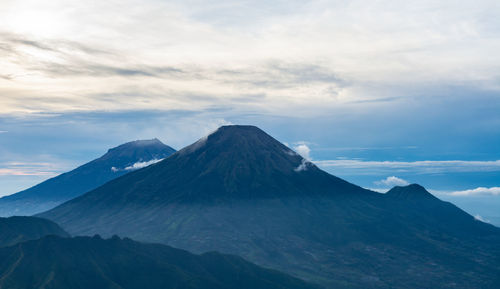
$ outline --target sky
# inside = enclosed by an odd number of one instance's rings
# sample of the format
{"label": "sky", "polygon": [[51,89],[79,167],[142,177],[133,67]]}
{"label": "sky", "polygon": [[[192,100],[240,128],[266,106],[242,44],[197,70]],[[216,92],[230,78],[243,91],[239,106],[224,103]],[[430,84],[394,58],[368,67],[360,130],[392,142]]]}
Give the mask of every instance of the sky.
{"label": "sky", "polygon": [[479,219],[500,225],[500,46],[500,1],[388,1],[195,1],[123,0],[119,1],[3,0],[0,4],[0,195],[12,194],[102,155],[107,149],[135,139],[157,138],[178,150],[223,124],[253,124],[305,155],[324,170],[367,188],[383,192],[395,185],[419,183],[441,198],[459,205]]}

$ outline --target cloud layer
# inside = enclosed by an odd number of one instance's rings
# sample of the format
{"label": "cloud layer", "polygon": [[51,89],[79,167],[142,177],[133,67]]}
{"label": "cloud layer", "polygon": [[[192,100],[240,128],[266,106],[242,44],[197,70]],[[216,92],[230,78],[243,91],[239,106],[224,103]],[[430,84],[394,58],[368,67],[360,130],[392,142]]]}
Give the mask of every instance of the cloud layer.
{"label": "cloud layer", "polygon": [[500,171],[500,160],[492,161],[477,161],[455,160],[431,161],[415,161],[411,162],[395,161],[368,161],[349,159],[342,159],[338,160],[320,160],[314,161],[317,165],[324,168],[343,169],[357,170],[360,174],[367,173],[379,173],[383,171],[402,172],[411,172],[419,174],[426,174],[452,172],[493,172]]}
{"label": "cloud layer", "polygon": [[161,2],[152,0],[98,1],[55,0],[49,3],[32,0],[5,0],[0,5],[0,54],[1,114],[107,110],[154,109],[172,110],[177,109],[202,110],[218,107],[229,107],[240,110],[289,115],[312,115],[329,112],[333,108],[367,107],[380,102],[392,102],[429,93],[441,93],[451,87],[465,87],[491,91],[499,91],[500,30],[496,11],[500,9],[498,1],[488,0],[479,3],[429,0],[407,3],[384,0],[368,4],[364,1],[224,1],[175,1]]}

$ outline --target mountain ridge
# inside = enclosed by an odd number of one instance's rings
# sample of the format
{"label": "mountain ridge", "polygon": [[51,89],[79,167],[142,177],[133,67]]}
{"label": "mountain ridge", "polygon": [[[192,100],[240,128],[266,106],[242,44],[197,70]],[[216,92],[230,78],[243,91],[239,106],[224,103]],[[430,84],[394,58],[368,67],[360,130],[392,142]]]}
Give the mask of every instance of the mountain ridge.
{"label": "mountain ridge", "polygon": [[317,287],[303,281],[273,270],[265,269],[237,257],[214,252],[201,255],[195,255],[183,250],[157,244],[144,244],[115,236],[106,240],[98,236],[89,237],[62,238],[55,236],[48,236],[37,240],[29,241],[0,249],[0,287],[12,289],[47,288],[59,289],[74,288],[108,288],[137,289],[147,288],[152,289],[174,289],[178,288],[193,289],[251,289],[255,288],[278,289],[313,289]]}
{"label": "mountain ridge", "polygon": [[0,216],[0,247],[13,245],[17,243],[40,238],[49,235],[56,235],[64,237],[68,237],[70,235],[66,232],[55,223],[49,220],[35,217],[13,216],[14,217],[2,218]]}

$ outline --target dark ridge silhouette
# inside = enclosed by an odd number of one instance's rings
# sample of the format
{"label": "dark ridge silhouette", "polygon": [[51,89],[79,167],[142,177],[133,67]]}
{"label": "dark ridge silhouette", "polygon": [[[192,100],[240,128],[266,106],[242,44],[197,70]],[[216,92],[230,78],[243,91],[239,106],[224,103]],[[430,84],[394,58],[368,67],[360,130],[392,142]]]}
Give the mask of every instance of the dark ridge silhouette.
{"label": "dark ridge silhouette", "polygon": [[96,188],[110,180],[123,175],[135,169],[134,164],[154,160],[164,159],[176,151],[175,150],[156,139],[151,140],[140,140],[126,143],[111,149],[104,155],[69,172],[64,173],[18,193],[0,198],[0,216],[25,215],[32,215],[52,208],[64,202]]}
{"label": "dark ridge silhouette", "polygon": [[395,199],[408,200],[432,200],[439,201],[439,199],[434,196],[430,193],[423,187],[417,184],[413,184],[406,186],[396,186],[390,190],[386,194],[390,197]]}
{"label": "dark ridge silhouette", "polygon": [[198,253],[216,250],[225,253],[237,254],[257,264],[287,272],[306,280],[319,283],[332,288],[495,288],[500,278],[500,229],[478,221],[458,208],[434,197],[418,185],[395,189],[384,195],[358,187],[321,170],[258,128],[251,126],[224,126],[161,162],[123,176],[40,215],[55,221],[72,234],[112,236],[116,234],[143,241],[163,243]]}
{"label": "dark ridge silhouette", "polygon": [[124,289],[175,289],[179,288],[190,289],[310,289],[317,288],[300,280],[276,271],[262,268],[246,261],[239,257],[212,252],[201,255],[194,255],[188,252],[163,245],[143,244],[127,239],[116,237],[103,241],[99,236],[89,237],[63,238],[51,236],[36,240],[18,244],[14,246],[0,249],[0,288],[19,289],[44,288],[61,289],[119,288]]}
{"label": "dark ridge silhouette", "polygon": [[16,217],[0,218],[0,247],[13,245],[17,243],[40,238],[49,235],[55,235],[63,237],[67,237],[70,235],[52,221],[35,217],[24,217],[14,216]]}

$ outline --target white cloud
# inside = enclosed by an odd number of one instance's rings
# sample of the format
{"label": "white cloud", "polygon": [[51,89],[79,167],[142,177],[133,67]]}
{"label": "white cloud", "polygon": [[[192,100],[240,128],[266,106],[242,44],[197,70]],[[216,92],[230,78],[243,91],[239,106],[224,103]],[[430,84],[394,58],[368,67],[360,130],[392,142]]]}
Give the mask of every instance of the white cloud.
{"label": "white cloud", "polygon": [[490,161],[473,161],[457,160],[435,161],[415,161],[411,162],[393,161],[367,161],[352,159],[339,159],[337,160],[326,160],[314,161],[315,164],[321,167],[347,170],[351,170],[361,174],[365,174],[389,172],[410,172],[422,174],[431,173],[456,172],[473,172],[496,171],[500,171],[500,160]]}
{"label": "white cloud", "polygon": [[305,142],[298,142],[296,146],[294,146],[294,150],[305,159],[307,160],[311,160],[310,153],[311,150]]}
{"label": "white cloud", "polygon": [[135,170],[143,168],[148,166],[159,162],[163,160],[164,159],[152,159],[152,160],[144,162],[137,162],[130,166],[124,168],[124,170]]}
{"label": "white cloud", "polygon": [[3,0],[0,5],[0,27],[9,33],[1,33],[2,43],[0,61],[2,67],[0,113],[148,109],[207,109],[218,105],[290,115],[325,112],[353,101],[377,99],[381,97],[410,96],[437,83],[445,87],[456,85],[498,89],[500,34],[497,19],[498,1],[437,1],[425,0],[411,3],[383,0],[367,4],[363,0],[343,1],[242,1],[230,4],[226,1],[153,1],[149,0],[97,1],[57,0],[50,1],[24,0]]}
{"label": "white cloud", "polygon": [[301,163],[298,167],[294,169],[297,172],[299,172],[307,170],[309,165],[311,165],[311,164],[308,160],[304,158]]}
{"label": "white cloud", "polygon": [[484,219],[483,217],[478,214],[477,213],[474,217],[475,220],[480,221],[486,223],[490,223],[489,221]]}
{"label": "white cloud", "polygon": [[7,131],[0,130],[0,134],[5,133],[9,132]]}
{"label": "white cloud", "polygon": [[488,187],[478,187],[478,188],[460,191],[455,191],[447,193],[447,195],[454,196],[473,196],[484,195],[499,196],[500,194],[500,187],[492,187],[486,188]]}
{"label": "white cloud", "polygon": [[395,176],[390,176],[385,179],[379,181],[373,182],[377,185],[383,185],[391,187],[396,186],[404,186],[409,185],[409,182],[401,178],[399,178]]}

